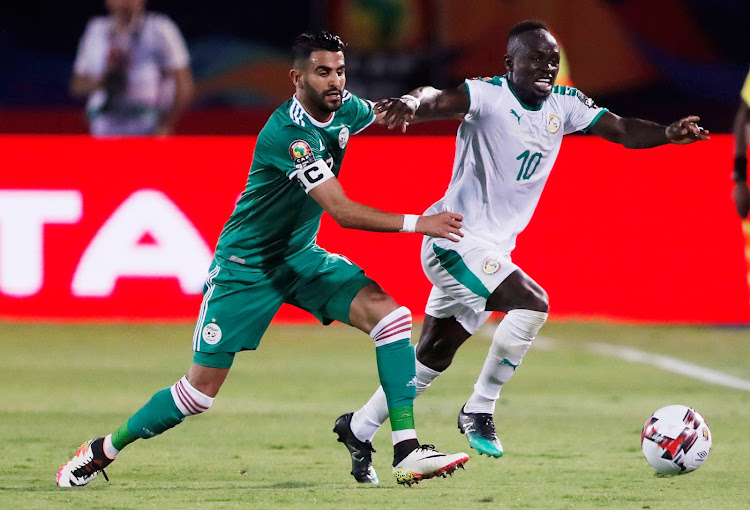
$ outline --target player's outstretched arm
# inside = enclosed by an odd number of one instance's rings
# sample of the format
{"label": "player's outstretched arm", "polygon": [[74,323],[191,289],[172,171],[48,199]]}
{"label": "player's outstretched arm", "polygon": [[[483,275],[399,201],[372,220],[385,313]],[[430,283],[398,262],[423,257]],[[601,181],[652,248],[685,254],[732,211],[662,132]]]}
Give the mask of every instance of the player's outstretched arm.
{"label": "player's outstretched arm", "polygon": [[375,104],[376,122],[387,125],[389,129],[400,128],[404,133],[409,124],[426,120],[447,119],[456,119],[461,120],[468,111],[470,104],[470,100],[467,88],[463,83],[456,89],[447,89],[441,90],[427,86],[418,88],[398,98],[388,98],[380,100]]}
{"label": "player's outstretched arm", "polygon": [[700,118],[696,116],[689,116],[672,123],[668,126],[637,118],[623,118],[607,111],[591,128],[589,132],[612,142],[620,144],[626,147],[635,149],[650,148],[669,143],[680,144],[687,144],[708,139],[709,132],[698,125]]}
{"label": "player's outstretched arm", "polygon": [[747,156],[748,140],[750,137],[750,107],[743,101],[742,101],[735,118],[733,133],[735,141],[735,153],[733,178],[735,185],[733,192],[733,197],[736,207],[737,212],[741,218],[747,218],[750,211],[750,190],[747,183]]}
{"label": "player's outstretched arm", "polygon": [[417,217],[409,215],[390,213],[368,206],[352,200],[347,197],[338,179],[331,178],[309,191],[309,195],[320,204],[323,209],[342,227],[347,228],[379,232],[415,232],[433,237],[445,238],[456,242],[464,235],[460,230],[463,218],[461,214],[449,212]]}

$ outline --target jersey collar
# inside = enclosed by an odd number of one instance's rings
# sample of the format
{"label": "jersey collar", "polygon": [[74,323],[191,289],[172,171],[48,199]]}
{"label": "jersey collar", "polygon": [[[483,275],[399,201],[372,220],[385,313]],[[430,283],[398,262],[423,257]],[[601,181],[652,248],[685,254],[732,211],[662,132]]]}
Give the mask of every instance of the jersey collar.
{"label": "jersey collar", "polygon": [[330,126],[334,119],[336,112],[332,112],[330,117],[327,121],[323,122],[318,121],[311,115],[307,111],[302,104],[297,98],[296,94],[294,94],[292,99],[294,104],[296,103],[304,112],[308,118],[311,123],[315,126],[319,128],[324,128]]}
{"label": "jersey collar", "polygon": [[537,107],[535,107],[528,105],[521,100],[513,89],[512,85],[508,78],[508,74],[502,76],[506,79],[509,89],[512,93],[515,98],[518,102],[525,110],[530,111],[540,111],[543,106],[544,102]]}

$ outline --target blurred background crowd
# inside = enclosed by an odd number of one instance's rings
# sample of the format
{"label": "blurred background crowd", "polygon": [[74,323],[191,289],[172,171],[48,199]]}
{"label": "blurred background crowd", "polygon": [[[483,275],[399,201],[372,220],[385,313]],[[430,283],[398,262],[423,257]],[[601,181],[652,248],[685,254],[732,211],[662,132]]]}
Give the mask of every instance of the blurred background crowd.
{"label": "blurred background crowd", "polygon": [[[347,56],[348,90],[371,99],[399,95],[419,85],[456,86],[466,77],[502,75],[507,30],[521,19],[536,18],[545,21],[562,44],[568,63],[568,79],[586,94],[618,114],[643,117],[665,124],[690,113],[701,115],[703,125],[713,132],[730,132],[750,60],[750,1],[741,0],[277,0],[270,2],[235,0],[188,2],[176,0],[80,0],[68,3],[49,0],[28,5],[21,2],[5,5],[0,20],[0,133],[86,133],[89,129],[86,112],[118,108],[103,97],[91,98],[97,87],[112,90],[134,76],[107,75],[105,83],[75,83],[74,68],[85,75],[85,32],[96,41],[90,20],[132,5],[168,16],[159,18],[166,27],[152,29],[141,21],[117,31],[100,27],[99,45],[126,47],[150,40],[169,48],[168,54],[158,56],[158,72],[172,81],[167,90],[180,103],[155,132],[185,134],[257,134],[271,111],[290,96],[293,90],[288,76],[291,40],[302,31],[324,29],[340,34],[349,45]],[[439,123],[415,129],[416,134],[442,131]],[[108,66],[118,61],[110,48]],[[140,78],[148,82],[148,68]],[[456,133],[452,124],[444,134]]]}

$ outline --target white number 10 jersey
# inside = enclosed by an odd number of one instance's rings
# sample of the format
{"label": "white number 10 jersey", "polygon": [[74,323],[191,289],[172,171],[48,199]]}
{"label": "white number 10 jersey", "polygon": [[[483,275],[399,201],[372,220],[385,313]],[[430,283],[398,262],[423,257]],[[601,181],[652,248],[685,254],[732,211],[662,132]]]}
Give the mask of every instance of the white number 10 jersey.
{"label": "white number 10 jersey", "polygon": [[563,135],[589,129],[608,110],[597,107],[593,101],[576,89],[565,86],[554,86],[551,94],[538,109],[532,108],[519,100],[504,77],[465,80],[470,97],[470,108],[458,130],[455,157],[450,184],[443,198],[428,208],[427,213],[446,211],[460,212],[464,217],[462,229],[469,239],[498,250],[508,256],[515,246],[515,238],[529,223],[559,151]]}

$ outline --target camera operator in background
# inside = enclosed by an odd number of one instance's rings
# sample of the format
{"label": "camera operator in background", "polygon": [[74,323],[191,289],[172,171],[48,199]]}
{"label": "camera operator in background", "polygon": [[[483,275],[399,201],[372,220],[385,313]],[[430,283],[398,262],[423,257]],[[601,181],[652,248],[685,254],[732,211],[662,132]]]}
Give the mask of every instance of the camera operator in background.
{"label": "camera operator in background", "polygon": [[193,80],[189,65],[189,55],[183,38],[176,24],[167,15],[145,11],[145,0],[106,0],[107,16],[96,16],[89,21],[79,44],[69,91],[74,97],[87,98],[86,111],[92,136],[140,135],[167,135],[173,132],[176,121],[192,99],[194,92]]}

